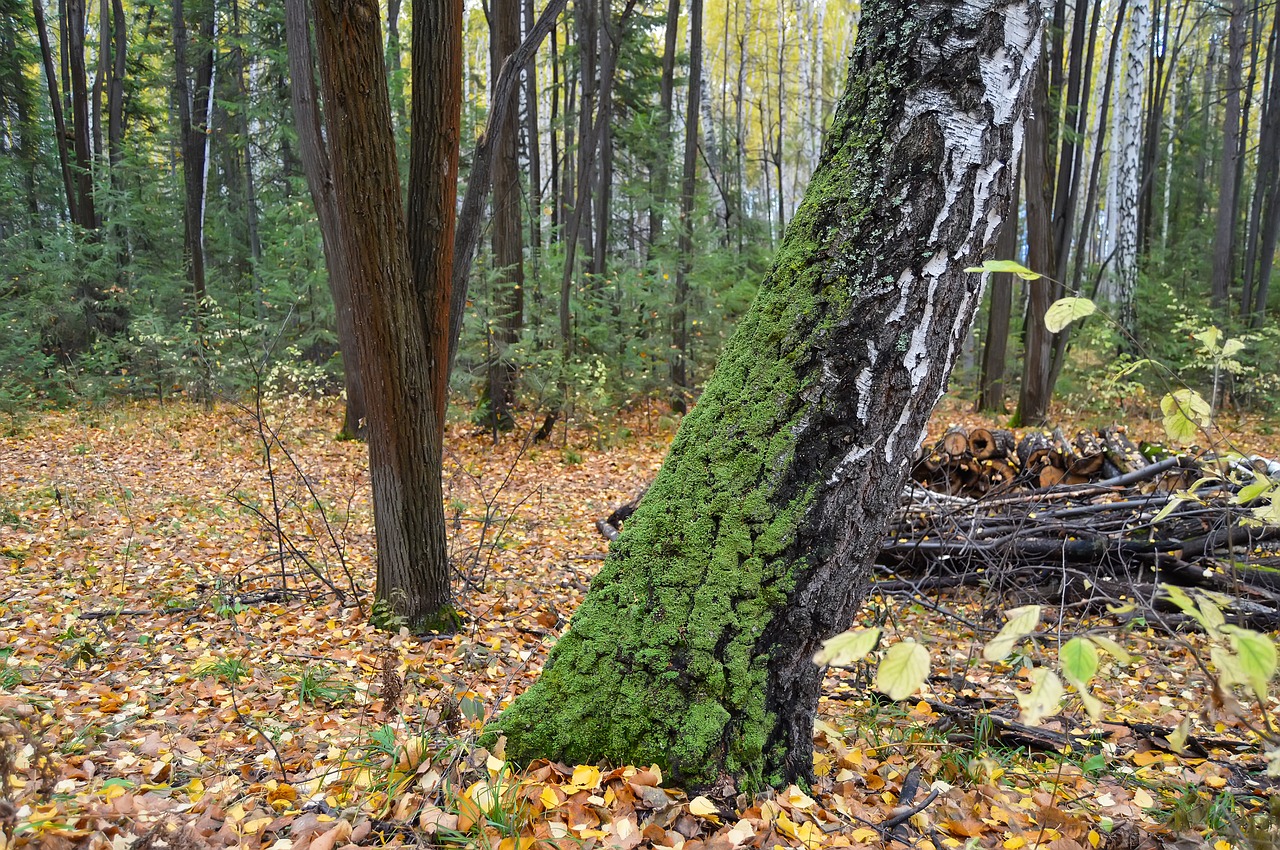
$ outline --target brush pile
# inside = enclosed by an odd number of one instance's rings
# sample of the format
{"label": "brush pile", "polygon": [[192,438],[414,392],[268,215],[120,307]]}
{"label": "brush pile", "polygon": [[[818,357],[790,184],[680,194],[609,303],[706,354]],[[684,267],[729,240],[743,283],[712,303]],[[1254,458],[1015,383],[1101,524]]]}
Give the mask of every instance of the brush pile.
{"label": "brush pile", "polygon": [[1243,487],[1280,475],[1280,463],[1258,458],[1175,455],[1158,446],[1132,444],[1121,427],[1080,433],[1068,441],[1061,432],[1028,431],[1019,438],[1009,431],[952,428],[917,457],[910,482],[876,563],[892,577],[888,585],[917,590],[964,585],[981,586],[1084,608],[1155,602],[1162,581],[1227,593],[1233,620],[1257,628],[1280,628],[1280,527],[1259,524],[1254,513],[1260,504],[1240,498]]}

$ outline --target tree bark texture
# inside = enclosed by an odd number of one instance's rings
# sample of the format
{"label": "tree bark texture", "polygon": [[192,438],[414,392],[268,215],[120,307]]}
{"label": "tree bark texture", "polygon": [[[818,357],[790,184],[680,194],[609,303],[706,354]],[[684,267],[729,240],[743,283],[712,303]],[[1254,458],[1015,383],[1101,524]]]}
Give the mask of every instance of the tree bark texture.
{"label": "tree bark texture", "polygon": [[493,189],[491,232],[496,293],[492,352],[487,375],[490,427],[507,431],[514,427],[515,370],[509,354],[510,348],[518,342],[523,323],[524,305],[523,239],[521,206],[523,202],[518,157],[518,127],[515,118],[518,87],[502,93],[497,92],[499,70],[505,61],[516,52],[520,42],[521,0],[490,0],[490,41],[491,95],[506,97],[505,114],[511,116],[495,129],[492,177]]}
{"label": "tree bark texture", "polygon": [[[453,254],[457,213],[458,163],[461,129],[463,0],[412,0],[411,68],[413,80],[430,80],[432,84],[414,86],[411,95],[411,129],[408,197],[409,247],[414,282],[425,327],[430,388],[437,416],[437,432],[442,434],[447,406]],[[439,468],[441,448],[436,448],[435,470]]]}
{"label": "tree bark texture", "polygon": [[66,7],[68,40],[63,44],[69,61],[73,151],[75,163],[74,177],[76,186],[78,219],[76,223],[86,230],[94,230],[98,226],[93,188],[93,181],[89,97],[85,61],[85,42],[86,10],[84,0],[68,0]]}
{"label": "tree bark texture", "polygon": [[214,58],[214,0],[203,0],[200,15],[198,48],[201,52],[200,60],[193,69],[188,65],[187,57],[191,44],[184,1],[175,0],[173,8],[173,34],[175,58],[175,82],[179,110],[180,138],[185,199],[183,212],[184,224],[184,258],[197,316],[206,291],[204,232],[205,177],[208,152],[208,128],[213,100],[210,96],[213,80]]}
{"label": "tree bark texture", "polygon": [[[447,323],[447,288],[442,302],[426,303],[415,283],[397,165],[377,0],[315,0],[316,36],[338,216],[367,404],[367,431],[377,547],[377,598],[405,619],[412,630],[420,632],[453,624],[441,489],[442,403],[432,379],[439,377]],[[414,105],[414,121],[433,144],[447,144],[448,129],[431,123],[444,115]],[[414,228],[438,234],[447,219],[421,207]],[[415,29],[442,22],[425,10],[415,17]],[[431,246],[443,259],[446,280],[450,245]],[[415,100],[421,89],[449,89],[448,80],[436,78],[439,85],[415,88]],[[456,179],[438,164],[433,180]],[[445,319],[428,324],[429,310],[442,310]]]}
{"label": "tree bark texture", "polygon": [[62,179],[67,201],[67,211],[71,221],[78,223],[79,219],[75,181],[72,174],[68,145],[68,134],[65,122],[51,47],[41,0],[32,0],[33,13],[53,116],[55,122],[56,142]]}
{"label": "tree bark texture", "polygon": [[612,549],[581,608],[535,684],[498,718],[494,731],[507,735],[507,754],[520,762],[542,756],[568,763],[656,763],[686,787],[776,784],[811,774],[813,725],[823,672],[810,660],[822,641],[851,625],[889,514],[980,299],[980,277],[962,270],[990,256],[1007,206],[1021,136],[1026,84],[1038,60],[1042,23],[1035,4],[1000,0],[946,0],[926,5],[897,0],[866,3],[849,78],[819,165],[757,299],[734,333],[696,408],[684,420],[661,472]]}
{"label": "tree bark texture", "polygon": [[1228,55],[1223,128],[1223,142],[1219,181],[1220,188],[1211,266],[1211,302],[1215,311],[1224,316],[1228,308],[1231,285],[1235,276],[1235,249],[1238,212],[1236,172],[1240,156],[1240,136],[1242,73],[1245,36],[1244,30],[1246,7],[1243,0],[1232,0],[1228,25]]}
{"label": "tree bark texture", "polygon": [[366,410],[360,362],[344,249],[329,153],[324,143],[315,83],[316,66],[311,44],[311,13],[309,0],[286,0],[285,19],[289,74],[291,78],[290,96],[302,165],[320,227],[331,295],[334,303],[338,341],[343,360],[346,408],[341,436],[350,439],[363,439]]}
{"label": "tree bark texture", "polygon": [[[1033,109],[1027,120],[1026,145],[1024,160],[1026,195],[1028,261],[1032,270],[1048,275],[1056,267],[1053,240],[1052,205],[1053,186],[1051,158],[1048,80],[1047,68],[1043,62],[1033,89]],[[1046,420],[1053,392],[1053,359],[1054,337],[1045,326],[1044,316],[1055,297],[1054,284],[1047,276],[1028,283],[1028,295],[1023,334],[1024,359],[1018,407],[1014,419],[1024,425],[1038,426]]]}
{"label": "tree bark texture", "polygon": [[703,0],[690,0],[689,37],[689,72],[679,216],[678,255],[672,316],[671,377],[674,408],[683,412],[687,406],[687,392],[691,385],[688,369],[689,336],[687,311],[689,296],[689,277],[693,247],[693,219],[696,188],[699,124],[701,109],[703,49],[702,36]]}
{"label": "tree bark texture", "polygon": [[[1006,360],[1013,305],[1014,276],[1010,273],[997,273],[992,275],[991,280],[987,333],[983,347],[980,380],[980,391],[977,410],[1005,413],[1005,390]],[[1018,244],[1018,211],[1019,201],[1018,180],[1015,174],[1015,186],[1008,213],[1002,224],[996,251],[999,259],[1010,259],[1016,256]]]}

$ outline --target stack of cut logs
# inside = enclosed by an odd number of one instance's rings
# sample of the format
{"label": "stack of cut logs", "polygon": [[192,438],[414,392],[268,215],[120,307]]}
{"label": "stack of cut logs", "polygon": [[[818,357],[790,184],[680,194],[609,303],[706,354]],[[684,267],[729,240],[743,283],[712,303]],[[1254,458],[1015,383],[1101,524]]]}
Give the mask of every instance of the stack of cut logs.
{"label": "stack of cut logs", "polygon": [[1028,431],[1019,439],[1009,430],[975,428],[970,431],[953,425],[930,449],[923,446],[913,467],[912,476],[915,481],[936,492],[973,497],[1030,489],[1042,489],[1063,484],[1083,484],[1118,475],[1147,463],[1142,449],[1127,438],[1123,428],[1114,427],[1095,432],[1080,432],[1070,443],[1061,432]]}
{"label": "stack of cut logs", "polygon": [[1208,588],[1235,597],[1227,611],[1230,620],[1267,628],[1280,628],[1280,526],[1261,524],[1255,515],[1261,500],[1243,501],[1242,488],[1265,480],[1280,481],[1280,464],[1260,457],[1175,455],[1157,445],[1133,445],[1121,427],[1081,433],[1069,442],[1060,431],[1027,433],[1019,439],[1010,431],[952,428],[917,459],[899,511],[891,524],[877,561],[893,586],[916,590],[963,585],[999,587],[1047,600],[1120,605],[1141,597],[1154,605],[1161,582]]}

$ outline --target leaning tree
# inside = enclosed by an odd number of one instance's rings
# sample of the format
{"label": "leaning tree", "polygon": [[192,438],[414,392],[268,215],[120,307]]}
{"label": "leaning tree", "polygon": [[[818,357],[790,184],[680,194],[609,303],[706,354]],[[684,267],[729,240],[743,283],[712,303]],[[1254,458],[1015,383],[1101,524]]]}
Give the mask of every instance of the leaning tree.
{"label": "leaning tree", "polygon": [[686,785],[719,789],[780,783],[811,774],[813,725],[823,673],[811,660],[823,640],[849,627],[866,587],[870,565],[933,406],[941,394],[980,297],[980,277],[963,270],[988,257],[1006,211],[1022,135],[1026,90],[1040,50],[1042,14],[1031,0],[868,0],[847,83],[818,167],[757,299],[731,339],[696,408],[684,421],[659,475],[621,535],[537,682],[497,719],[494,731],[507,735],[506,754],[519,761],[543,756],[568,762],[657,763]]}

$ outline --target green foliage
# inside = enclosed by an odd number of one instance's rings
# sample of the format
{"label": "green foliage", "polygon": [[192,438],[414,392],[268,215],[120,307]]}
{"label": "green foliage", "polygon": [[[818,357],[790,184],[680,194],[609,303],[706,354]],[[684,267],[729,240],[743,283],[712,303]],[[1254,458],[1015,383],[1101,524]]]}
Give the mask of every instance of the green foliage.
{"label": "green foliage", "polygon": [[210,660],[197,666],[193,671],[199,678],[214,677],[224,684],[233,686],[248,678],[251,674],[248,664],[240,658],[226,656]]}

